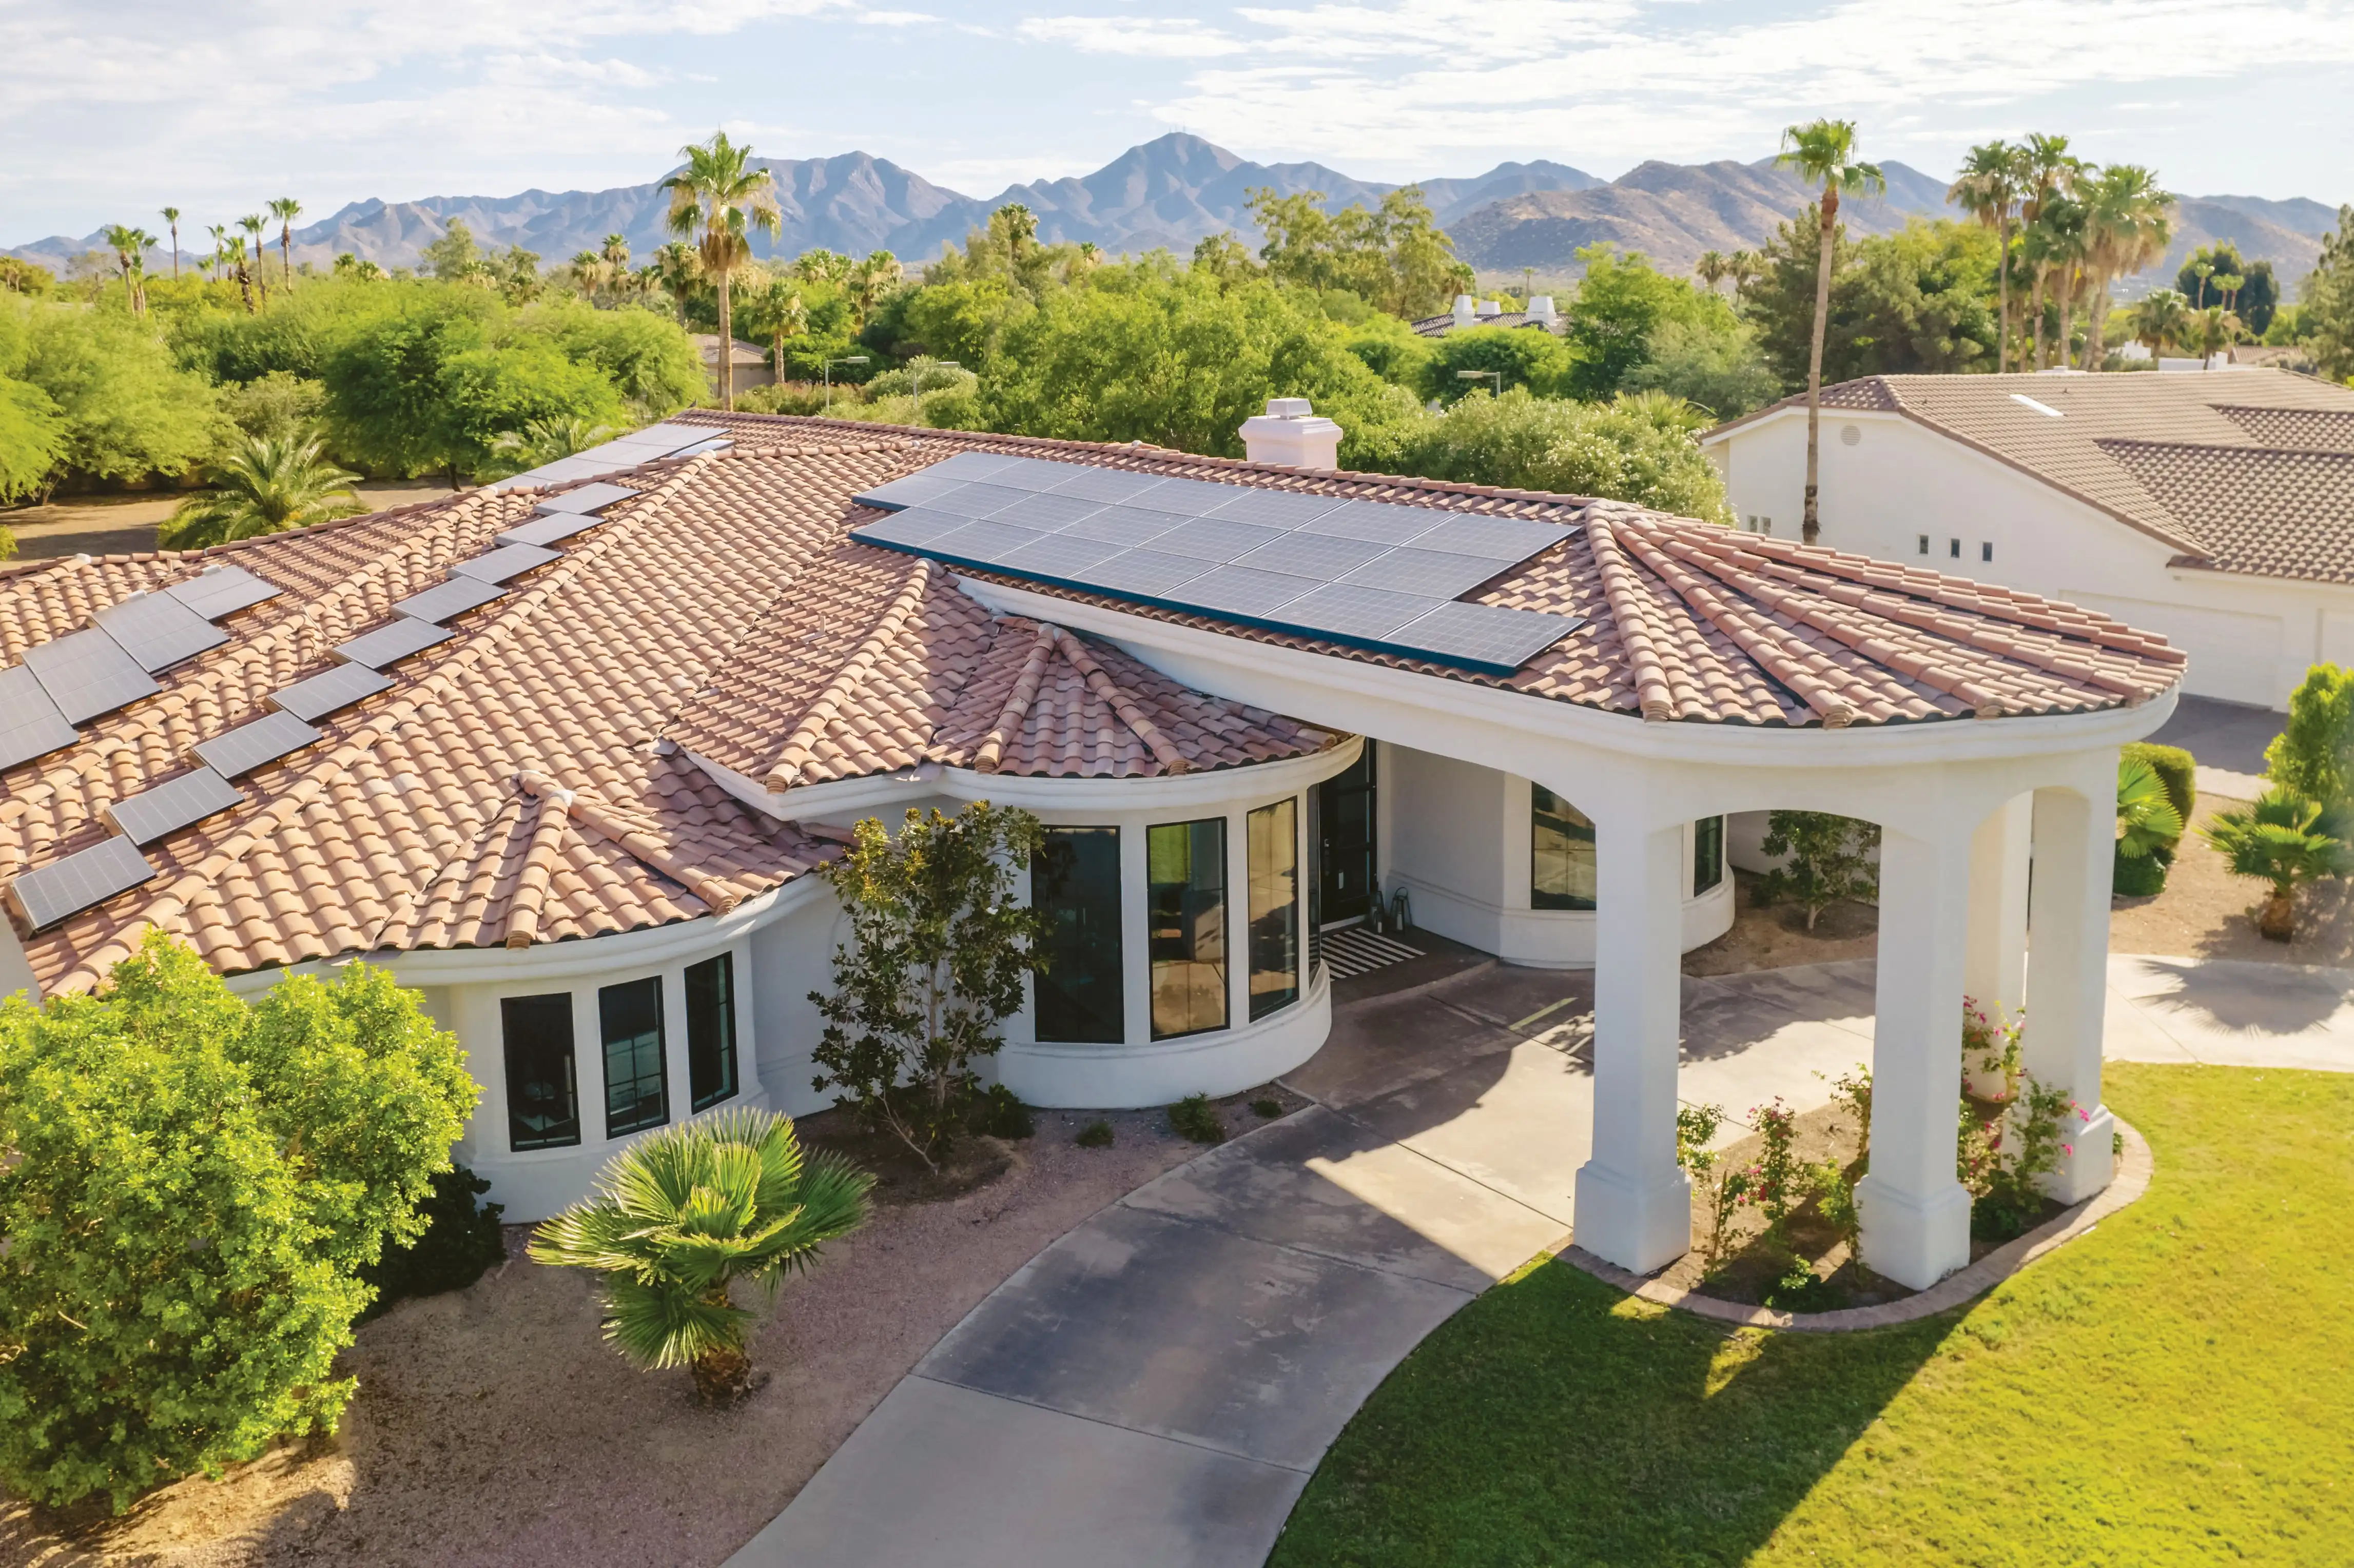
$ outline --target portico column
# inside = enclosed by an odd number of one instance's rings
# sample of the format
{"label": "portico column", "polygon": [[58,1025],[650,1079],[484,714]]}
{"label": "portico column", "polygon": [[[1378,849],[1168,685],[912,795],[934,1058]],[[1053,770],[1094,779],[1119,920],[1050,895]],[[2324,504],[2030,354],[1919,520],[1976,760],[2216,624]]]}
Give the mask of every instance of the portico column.
{"label": "portico column", "polygon": [[[1963,989],[1996,1023],[2016,1020],[2024,1005],[2031,797],[2023,791],[1980,821],[1971,840],[1968,911],[1964,955]],[[1983,1074],[1975,1061],[1965,1061],[1964,1069],[1975,1091],[1989,1096],[2000,1090],[1999,1074]]]}
{"label": "portico column", "polygon": [[1958,824],[1927,840],[1887,829],[1882,831],[1870,1169],[1857,1189],[1863,1260],[1872,1270],[1919,1290],[1968,1262],[1970,1197],[1956,1178],[1962,979],[1972,834]]}
{"label": "portico column", "polygon": [[1586,1250],[1639,1274],[1660,1268],[1690,1249],[1691,1182],[1674,1159],[1680,1042],[1682,832],[1680,824],[1647,831],[1597,822],[1597,921],[1592,1158],[1576,1173],[1574,1240]]}
{"label": "portico column", "polygon": [[2046,1181],[2047,1193],[2065,1204],[2079,1202],[2105,1188],[2113,1173],[2114,1119],[2100,1099],[2114,845],[2114,809],[2106,799],[2089,800],[2083,789],[2105,785],[2114,778],[2114,763],[2105,758],[2079,789],[2041,788],[2033,795],[2034,853],[2024,1060],[2027,1071],[2042,1086],[2065,1089],[2079,1108],[2070,1112],[2061,1164]]}

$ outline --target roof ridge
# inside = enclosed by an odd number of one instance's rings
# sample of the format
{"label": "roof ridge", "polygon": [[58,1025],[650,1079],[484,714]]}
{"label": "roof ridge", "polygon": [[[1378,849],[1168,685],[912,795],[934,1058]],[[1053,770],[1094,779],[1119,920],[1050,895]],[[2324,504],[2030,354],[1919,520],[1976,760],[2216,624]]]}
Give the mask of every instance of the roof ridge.
{"label": "roof ridge", "polygon": [[1614,522],[1598,515],[1588,522],[1587,532],[1602,586],[1635,683],[1641,715],[1646,721],[1659,722],[1672,718],[1676,706],[1647,608],[1638,601],[1623,546],[1616,535]]}
{"label": "roof ridge", "polygon": [[535,793],[526,790],[535,801],[535,818],[516,885],[509,899],[504,945],[510,948],[528,948],[536,939],[540,917],[553,875],[555,858],[560,847],[569,818],[570,792],[559,790]]}
{"label": "roof ridge", "polygon": [[[2342,449],[2274,446],[2252,441],[2236,443],[2165,440],[2128,436],[2105,436],[2093,438],[2093,443],[2105,450],[2112,447],[2130,447],[2137,449],[2277,457],[2317,457],[2354,459],[2354,451]],[[2293,412],[2311,412],[2315,410],[2289,410]]]}
{"label": "roof ridge", "polygon": [[1004,747],[1016,733],[1034,702],[1056,644],[1055,628],[1047,622],[1038,620],[1032,646],[1014,686],[975,755],[972,765],[975,771],[994,775],[1002,761]]}
{"label": "roof ridge", "polygon": [[1188,759],[1075,635],[1059,627],[1047,625],[1055,644],[1067,662],[1085,678],[1091,691],[1112,706],[1124,724],[1149,747],[1169,774],[1185,774],[1192,769]]}
{"label": "roof ridge", "polygon": [[544,810],[552,803],[565,816],[597,832],[642,863],[677,882],[716,914],[725,916],[745,900],[746,892],[723,874],[688,863],[643,827],[631,825],[604,801],[580,791],[566,789],[547,775],[527,769],[517,772],[516,784],[526,793],[541,798]]}
{"label": "roof ridge", "polygon": [[909,617],[929,593],[934,566],[928,558],[916,557],[909,577],[863,640],[816,697],[779,749],[765,779],[766,788],[777,790],[790,789],[813,757],[813,747],[850,698],[864,682],[885,650],[893,644]]}

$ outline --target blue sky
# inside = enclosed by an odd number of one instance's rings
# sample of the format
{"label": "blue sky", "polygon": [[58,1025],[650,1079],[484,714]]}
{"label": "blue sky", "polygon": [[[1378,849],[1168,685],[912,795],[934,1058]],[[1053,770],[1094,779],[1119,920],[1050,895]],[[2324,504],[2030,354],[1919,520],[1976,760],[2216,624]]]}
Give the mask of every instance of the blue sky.
{"label": "blue sky", "polygon": [[1287,0],[1194,6],[1140,0],[0,0],[0,244],[154,217],[166,201],[185,209],[184,231],[291,193],[318,217],[354,199],[600,187],[655,178],[682,143],[724,124],[765,154],[800,157],[864,149],[972,196],[990,196],[1012,180],[1086,173],[1135,143],[1182,127],[1261,161],[1313,159],[1371,179],[1471,174],[1506,159],[1549,157],[1609,177],[1650,156],[1681,162],[1766,155],[1783,124],[1825,111],[1859,120],[1866,151],[1944,175],[1968,143],[2032,128],[2068,132],[2089,156],[2152,164],[2170,189],[2354,201],[2354,0]]}

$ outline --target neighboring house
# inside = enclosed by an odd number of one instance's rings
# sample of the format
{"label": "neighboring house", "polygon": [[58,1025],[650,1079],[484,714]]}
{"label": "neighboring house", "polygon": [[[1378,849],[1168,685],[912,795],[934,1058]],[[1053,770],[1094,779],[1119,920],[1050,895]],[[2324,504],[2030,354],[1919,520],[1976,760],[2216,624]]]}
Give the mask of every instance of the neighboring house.
{"label": "neighboring house", "polygon": [[[741,340],[733,340],[731,367],[733,389],[739,392],[754,387],[771,385],[778,379],[765,351],[757,345]],[[718,385],[719,339],[716,334],[691,334],[704,363],[707,383],[716,393]]]}
{"label": "neighboring house", "polygon": [[[819,990],[846,925],[819,867],[861,818],[985,799],[1037,812],[1051,838],[1024,890],[1047,915],[1050,960],[986,1070],[1037,1106],[1133,1107],[1239,1091],[1296,1067],[1323,1044],[1331,1009],[1326,932],[1405,892],[1417,923],[1521,963],[1597,969],[1596,1160],[1579,1180],[1579,1235],[1604,1255],[1649,1268],[1689,1240],[1672,1142],[1680,953],[1730,926],[1723,817],[1782,803],[1884,822],[1881,1054],[1959,1051],[1960,992],[2016,1000],[2029,848],[2020,822],[2033,801],[2040,1075],[2096,1107],[2104,924],[2065,911],[2105,909],[2115,747],[2164,720],[2181,662],[2163,642],[2095,614],[1601,501],[1083,443],[699,411],[484,490],[208,551],[26,563],[0,579],[0,864],[14,934],[0,934],[0,988],[48,996],[97,987],[152,927],[186,940],[242,991],[358,957],[388,965],[461,1039],[485,1095],[457,1152],[520,1222],[578,1198],[620,1143],[722,1104],[811,1111]],[[1968,1248],[1951,1148],[1874,1163],[1873,1266],[1932,1279]],[[1280,403],[1245,428],[1255,450],[1316,450],[1331,424]],[[1900,1099],[1936,1073],[1888,1067],[1889,1126],[1952,1138],[1951,1107]],[[2056,1180],[2066,1190],[2107,1180],[2104,1159]]]}
{"label": "neighboring house", "polygon": [[[2268,368],[2208,372],[1875,376],[1824,388],[1820,443],[1820,545],[2062,599],[2161,633],[2190,654],[2189,694],[2279,708],[2313,662],[2354,662],[2354,390]],[[1744,528],[1792,539],[1801,532],[1806,432],[1804,397],[1793,397],[1702,435]]]}
{"label": "neighboring house", "polygon": [[1566,335],[1568,321],[1555,311],[1552,295],[1532,295],[1526,311],[1505,311],[1499,301],[1480,301],[1469,294],[1458,294],[1449,313],[1412,321],[1412,329],[1421,336],[1440,337],[1452,331],[1477,326],[1511,328],[1538,327],[1559,335]]}

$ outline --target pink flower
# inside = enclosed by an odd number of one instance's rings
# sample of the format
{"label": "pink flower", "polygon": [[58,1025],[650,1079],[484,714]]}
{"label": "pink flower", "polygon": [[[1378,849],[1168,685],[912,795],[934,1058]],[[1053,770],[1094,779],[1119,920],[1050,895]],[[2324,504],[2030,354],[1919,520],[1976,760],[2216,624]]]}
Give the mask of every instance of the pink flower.
{"label": "pink flower", "polygon": [[2062,1144],[2063,1153],[2073,1156],[2073,1145]]}

